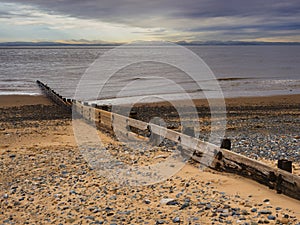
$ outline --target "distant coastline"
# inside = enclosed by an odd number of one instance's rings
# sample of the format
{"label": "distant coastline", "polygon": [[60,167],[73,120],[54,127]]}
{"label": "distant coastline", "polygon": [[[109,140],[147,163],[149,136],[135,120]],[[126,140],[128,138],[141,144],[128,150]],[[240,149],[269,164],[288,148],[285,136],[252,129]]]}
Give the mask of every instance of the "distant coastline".
{"label": "distant coastline", "polygon": [[[266,46],[266,45],[270,46],[274,46],[300,45],[300,42],[259,42],[253,41],[249,42],[243,41],[193,41],[189,42],[185,41],[178,41],[172,43],[184,46],[257,46],[261,45]],[[0,47],[93,47],[114,46],[118,46],[126,43],[113,43],[115,42],[109,43],[76,43],[54,42],[28,42],[19,41],[15,42],[0,42]]]}

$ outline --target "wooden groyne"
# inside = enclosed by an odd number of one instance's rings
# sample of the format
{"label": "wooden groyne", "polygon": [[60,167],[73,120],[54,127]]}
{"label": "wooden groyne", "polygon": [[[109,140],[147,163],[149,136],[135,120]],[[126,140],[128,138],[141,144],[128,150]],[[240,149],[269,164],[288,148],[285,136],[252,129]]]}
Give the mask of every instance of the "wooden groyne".
{"label": "wooden groyne", "polygon": [[47,86],[47,84],[42,83],[42,82],[38,80],[36,81],[38,85],[41,89],[44,94],[50,99],[57,104],[61,106],[66,108],[67,109],[71,110],[72,106],[72,102],[71,99],[64,98],[60,95],[54,91],[54,90]]}
{"label": "wooden groyne", "polygon": [[[97,125],[97,127],[109,129],[112,133],[115,131],[119,132],[128,137],[142,133],[147,133],[151,134],[152,142],[158,140],[161,136],[174,142],[179,146],[181,146],[183,153],[189,156],[196,161],[215,170],[237,174],[256,181],[269,187],[277,191],[277,193],[282,193],[293,198],[300,200],[300,177],[296,175],[278,168],[272,167],[259,161],[247,157],[233,152],[210,143],[203,141],[182,133],[151,123],[138,120],[108,111],[108,107],[95,105],[91,106],[86,103],[81,102],[64,98],[52,90],[46,85],[39,81],[37,82],[47,96],[58,104],[70,109],[72,108],[86,120]],[[208,162],[205,159],[213,156],[213,160]]]}

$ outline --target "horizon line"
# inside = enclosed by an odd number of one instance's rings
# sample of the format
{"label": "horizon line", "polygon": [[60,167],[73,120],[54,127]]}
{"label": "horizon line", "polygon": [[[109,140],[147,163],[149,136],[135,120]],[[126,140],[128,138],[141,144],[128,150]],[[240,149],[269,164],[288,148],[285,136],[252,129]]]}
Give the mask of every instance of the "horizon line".
{"label": "horizon line", "polygon": [[[28,47],[33,46],[31,47],[37,46],[35,47],[50,46],[48,47],[54,46],[52,47],[58,46],[56,47],[63,46],[99,46],[117,46],[129,43],[132,43],[130,42],[119,42],[89,41],[84,42],[84,41],[80,42],[80,40],[78,41],[70,40],[72,41],[18,41],[4,42],[0,42],[0,47]],[[187,41],[183,40],[181,41],[170,41],[170,43],[172,43],[180,45],[200,45],[198,46],[205,45],[300,45],[300,42],[294,42],[272,41],[233,41],[235,40],[227,41],[219,41],[215,40],[207,41]],[[148,41],[143,41],[146,42]]]}

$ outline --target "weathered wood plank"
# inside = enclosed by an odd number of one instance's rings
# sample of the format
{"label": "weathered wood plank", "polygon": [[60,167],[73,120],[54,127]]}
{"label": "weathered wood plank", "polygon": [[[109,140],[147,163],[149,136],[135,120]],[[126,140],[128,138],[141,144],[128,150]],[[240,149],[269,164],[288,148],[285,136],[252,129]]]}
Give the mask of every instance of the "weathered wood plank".
{"label": "weathered wood plank", "polygon": [[128,125],[136,128],[141,130],[145,130],[147,129],[148,123],[141,121],[131,118],[128,118]]}

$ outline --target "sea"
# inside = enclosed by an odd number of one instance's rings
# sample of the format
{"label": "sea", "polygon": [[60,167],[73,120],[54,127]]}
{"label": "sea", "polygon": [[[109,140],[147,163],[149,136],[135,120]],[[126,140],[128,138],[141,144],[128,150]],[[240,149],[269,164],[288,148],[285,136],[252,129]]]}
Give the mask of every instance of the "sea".
{"label": "sea", "polygon": [[[154,60],[132,63],[110,75],[109,80],[101,81],[101,87],[98,93],[89,95],[90,85],[97,86],[97,80],[101,79],[101,66],[96,80],[88,80],[82,81],[89,70],[97,61],[116,47],[110,46],[92,47],[88,46],[74,47],[52,47],[6,47],[0,48],[0,95],[38,95],[42,94],[35,80],[44,82],[62,96],[68,98],[76,98],[76,93],[80,84],[80,90],[86,90],[86,98],[90,101],[100,100],[108,102],[117,99],[132,101],[137,101],[137,97],[142,100],[146,96],[156,96],[161,99],[166,96],[176,99],[184,98],[188,95],[194,98],[204,98],[210,90],[209,80],[201,79],[201,85],[191,78],[188,73],[175,65],[168,65]],[[292,46],[288,45],[278,46],[262,45],[258,46],[188,46],[182,47],[199,57],[211,72],[211,79],[218,84],[224,97],[257,96],[300,94],[300,45]],[[120,58],[116,57],[109,60],[111,65],[118,65]],[[178,56],[180,61],[189,60],[184,54]],[[127,53],[131,58],[130,47]],[[146,48],[146,52],[152,50]],[[183,96],[182,92],[188,94]]]}

